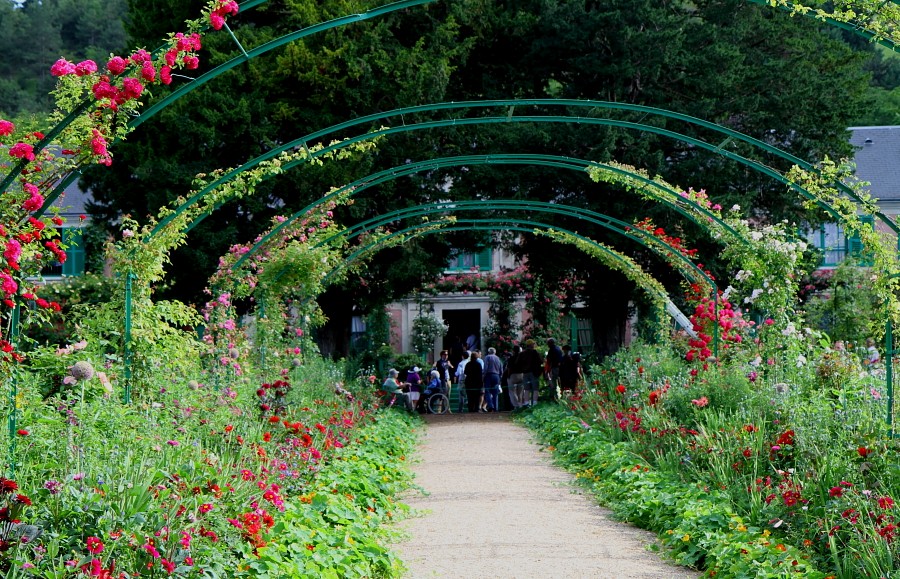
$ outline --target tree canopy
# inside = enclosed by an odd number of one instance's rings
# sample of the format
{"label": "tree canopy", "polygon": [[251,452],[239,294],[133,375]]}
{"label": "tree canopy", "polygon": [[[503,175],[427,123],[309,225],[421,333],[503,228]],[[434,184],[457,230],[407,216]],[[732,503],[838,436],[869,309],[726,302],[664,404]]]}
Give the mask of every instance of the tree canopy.
{"label": "tree canopy", "polygon": [[[871,47],[855,48],[817,22],[736,0],[705,0],[688,4],[647,1],[523,0],[505,3],[465,0],[411,8],[309,37],[220,76],[171,105],[117,147],[113,168],[87,171],[82,184],[94,190],[96,223],[113,226],[122,213],[140,218],[188,191],[194,174],[241,163],[279,144],[336,122],[394,108],[441,101],[551,97],[604,100],[654,106],[692,115],[746,133],[810,161],[850,155],[846,129],[867,106]],[[685,187],[705,188],[718,203],[752,208],[758,219],[807,218],[791,192],[737,164],[685,143],[620,128],[588,125],[496,124],[405,133],[385,139],[374,156],[322,167],[306,167],[265,183],[256,197],[220,209],[192,232],[190,244],[175,256],[170,294],[193,302],[226,246],[254,237],[274,214],[294,212],[329,189],[373,172],[417,160],[464,153],[541,152],[631,164]],[[429,171],[369,189],[338,218],[358,220],[409,204],[452,198],[518,198],[563,201],[630,220],[652,215],[657,222],[703,240],[691,225],[675,224],[664,211],[608,185],[593,183],[583,175],[544,168],[482,166]],[[342,303],[379,304],[405,293],[416,278],[425,279],[443,267],[451,247],[472,248],[481,240],[456,235],[418,240],[372,263],[366,285],[350,283],[333,291]],[[234,33],[241,44],[250,48],[299,28],[337,16],[362,12],[378,3],[346,0],[279,0],[266,3],[234,20]],[[134,44],[150,47],[196,8],[197,2],[166,0],[150,4],[130,0],[128,32]],[[562,260],[556,243],[530,238],[521,247],[535,272],[552,278],[573,267],[592,269],[588,260],[569,251]],[[721,138],[681,122],[634,113],[578,112],[646,123],[708,140]],[[240,50],[227,34],[219,34],[205,41],[206,66],[216,66]],[[598,304],[605,294],[627,295],[627,284],[620,276],[589,271]],[[746,146],[726,141],[721,148],[749,156]],[[579,231],[605,242],[605,234],[577,223]],[[783,160],[762,156],[762,162],[786,171]],[[390,119],[399,125],[412,119]]]}

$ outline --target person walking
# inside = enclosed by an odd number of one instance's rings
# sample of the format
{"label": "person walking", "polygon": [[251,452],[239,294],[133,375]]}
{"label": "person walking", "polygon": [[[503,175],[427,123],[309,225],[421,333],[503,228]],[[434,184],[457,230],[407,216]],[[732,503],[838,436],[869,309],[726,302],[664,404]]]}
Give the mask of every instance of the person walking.
{"label": "person walking", "polygon": [[546,371],[545,377],[547,381],[551,399],[554,400],[559,400],[559,379],[560,367],[563,357],[563,351],[556,343],[555,338],[548,338],[547,343],[548,350],[545,363]]}
{"label": "person walking", "polygon": [[503,364],[501,359],[496,354],[495,348],[489,346],[487,356],[485,356],[484,361],[483,377],[485,397],[487,408],[487,412],[498,412],[499,408],[498,401],[501,378],[503,370]]}
{"label": "person walking", "polygon": [[468,405],[468,411],[476,414],[479,410],[480,399],[483,386],[483,373],[479,358],[478,352],[473,351],[468,362],[465,367],[465,386]]}
{"label": "person walking", "polygon": [[576,389],[578,384],[582,378],[580,364],[580,356],[576,353],[572,353],[570,345],[567,344],[562,347],[563,357],[559,370],[559,383],[561,392],[573,393]]}
{"label": "person walking", "polygon": [[417,366],[413,366],[407,373],[406,381],[409,385],[408,390],[408,395],[413,406],[417,411],[419,408],[422,388],[421,385],[422,380],[419,372],[422,370]]}
{"label": "person walking", "polygon": [[532,406],[536,404],[538,400],[540,383],[540,376],[542,375],[544,365],[542,357],[539,352],[535,349],[536,343],[533,339],[527,339],[525,349],[521,354],[521,366],[523,373],[523,380],[524,400],[523,405],[528,406]]}
{"label": "person walking", "polygon": [[513,350],[505,369],[505,373],[507,380],[507,388],[510,401],[513,411],[520,409],[524,401],[524,386],[523,384],[524,374],[522,370],[521,360],[522,348],[519,344],[513,346]]}
{"label": "person walking", "polygon": [[442,381],[443,379],[444,391],[449,397],[452,385],[451,380],[451,374],[455,367],[450,362],[448,358],[448,351],[443,349],[440,353],[440,358],[435,363],[433,368],[439,372]]}

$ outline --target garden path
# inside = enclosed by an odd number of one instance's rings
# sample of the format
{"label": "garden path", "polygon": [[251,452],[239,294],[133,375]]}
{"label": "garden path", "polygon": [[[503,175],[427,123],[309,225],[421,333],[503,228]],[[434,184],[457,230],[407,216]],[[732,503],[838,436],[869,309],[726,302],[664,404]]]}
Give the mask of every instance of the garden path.
{"label": "garden path", "polygon": [[525,579],[532,578],[685,579],[699,577],[697,572],[668,564],[646,547],[655,541],[652,534],[612,519],[611,513],[583,495],[570,474],[552,465],[548,455],[533,442],[527,430],[511,421],[505,413],[472,415],[429,416],[419,451],[419,462],[413,465],[417,483],[428,493],[405,497],[404,502],[426,513],[401,523],[412,538],[394,547],[414,579],[434,577],[478,579],[483,578]]}

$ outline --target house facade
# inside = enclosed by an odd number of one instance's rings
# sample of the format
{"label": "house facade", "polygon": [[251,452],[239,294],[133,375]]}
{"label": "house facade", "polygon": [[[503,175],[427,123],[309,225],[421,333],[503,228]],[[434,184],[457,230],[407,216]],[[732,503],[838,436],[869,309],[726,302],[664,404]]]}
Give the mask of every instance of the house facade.
{"label": "house facade", "polygon": [[[445,292],[430,296],[423,303],[412,296],[389,304],[387,310],[391,323],[391,347],[399,353],[410,353],[414,351],[411,338],[412,322],[419,314],[423,306],[445,322],[449,332],[442,338],[436,339],[428,361],[434,361],[442,349],[451,350],[457,341],[468,341],[480,348],[483,329],[488,322],[491,297],[490,293]],[[500,248],[488,248],[478,253],[462,253],[452,259],[444,273],[448,275],[494,275],[515,269],[518,264],[511,253]],[[517,299],[515,323],[522,325],[528,320],[524,296]]]}
{"label": "house facade", "polygon": [[[896,221],[900,214],[900,126],[866,126],[849,128],[851,135],[850,142],[856,149],[854,157],[857,178],[869,184],[866,188],[876,200],[882,213]],[[820,267],[827,268],[835,267],[847,257],[861,251],[862,245],[857,235],[847,235],[839,223],[825,223],[809,232],[806,237],[812,245],[821,250],[823,257]],[[882,225],[878,225],[879,229],[888,230]]]}

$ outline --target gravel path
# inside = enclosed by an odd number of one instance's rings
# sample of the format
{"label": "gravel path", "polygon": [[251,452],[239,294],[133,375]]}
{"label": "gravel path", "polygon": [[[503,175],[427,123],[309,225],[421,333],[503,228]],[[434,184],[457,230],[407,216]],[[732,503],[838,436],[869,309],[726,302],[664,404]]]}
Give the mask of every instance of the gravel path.
{"label": "gravel path", "polygon": [[655,540],[652,534],[613,520],[609,512],[581,494],[571,475],[552,465],[547,454],[531,441],[530,433],[503,414],[429,416],[419,455],[420,462],[414,466],[416,481],[428,494],[407,496],[405,502],[426,514],[402,522],[412,539],[393,546],[415,579],[434,577],[477,579],[482,578],[536,578],[695,579],[699,573],[666,563],[646,547]]}

